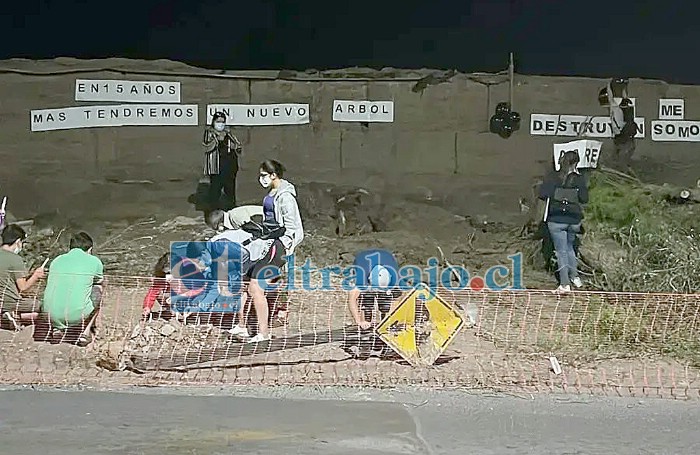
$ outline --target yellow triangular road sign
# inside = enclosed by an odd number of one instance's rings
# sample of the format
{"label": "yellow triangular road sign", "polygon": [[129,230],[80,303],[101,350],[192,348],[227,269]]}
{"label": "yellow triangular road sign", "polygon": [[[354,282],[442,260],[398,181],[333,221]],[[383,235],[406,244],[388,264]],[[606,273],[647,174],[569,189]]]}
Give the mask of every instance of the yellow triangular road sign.
{"label": "yellow triangular road sign", "polygon": [[392,312],[388,314],[376,329],[377,335],[388,345],[413,366],[431,366],[447,348],[464,324],[463,317],[449,303],[444,300],[426,285],[422,283],[402,299]]}

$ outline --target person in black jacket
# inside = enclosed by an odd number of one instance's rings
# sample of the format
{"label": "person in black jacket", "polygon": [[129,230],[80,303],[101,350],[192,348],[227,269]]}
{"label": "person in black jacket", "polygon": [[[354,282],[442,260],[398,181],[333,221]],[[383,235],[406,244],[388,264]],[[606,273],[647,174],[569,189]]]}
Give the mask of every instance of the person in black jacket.
{"label": "person in black jacket", "polygon": [[577,152],[570,151],[563,154],[559,159],[560,170],[552,172],[546,176],[540,188],[539,198],[547,201],[546,217],[547,225],[555,250],[560,284],[557,291],[566,292],[571,290],[571,283],[579,289],[583,284],[578,274],[576,254],[574,250],[574,244],[577,234],[581,232],[581,225],[583,217],[582,204],[588,203],[588,190],[586,180],[578,171],[579,156]]}

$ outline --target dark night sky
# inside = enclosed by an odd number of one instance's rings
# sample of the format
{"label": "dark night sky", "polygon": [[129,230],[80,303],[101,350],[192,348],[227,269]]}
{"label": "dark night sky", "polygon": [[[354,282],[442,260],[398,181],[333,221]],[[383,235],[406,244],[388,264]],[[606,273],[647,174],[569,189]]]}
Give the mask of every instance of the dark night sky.
{"label": "dark night sky", "polygon": [[352,66],[421,68],[453,68],[463,71],[494,71],[506,68],[509,50],[516,54],[516,71],[528,74],[554,74],[610,77],[616,75],[665,79],[670,82],[700,83],[697,45],[700,41],[700,3],[696,0],[427,0],[423,1],[365,0],[278,0],[141,0],[28,1],[6,0],[0,19],[0,57],[49,58],[60,56],[95,58],[114,56],[151,59],[167,58],[209,68],[246,69],[322,69]]}

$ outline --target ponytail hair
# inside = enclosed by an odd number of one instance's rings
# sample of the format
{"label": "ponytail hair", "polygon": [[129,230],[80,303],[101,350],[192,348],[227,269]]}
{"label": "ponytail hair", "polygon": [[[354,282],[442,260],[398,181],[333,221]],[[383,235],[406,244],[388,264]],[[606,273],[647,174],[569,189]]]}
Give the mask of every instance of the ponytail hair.
{"label": "ponytail hair", "polygon": [[561,184],[564,184],[566,179],[568,175],[576,171],[580,158],[578,153],[574,151],[568,151],[560,157],[559,162],[560,169],[558,173]]}

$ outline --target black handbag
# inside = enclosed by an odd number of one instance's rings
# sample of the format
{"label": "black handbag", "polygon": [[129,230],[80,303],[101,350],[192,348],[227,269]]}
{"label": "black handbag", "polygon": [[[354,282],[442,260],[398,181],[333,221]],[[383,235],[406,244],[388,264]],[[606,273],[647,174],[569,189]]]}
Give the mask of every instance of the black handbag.
{"label": "black handbag", "polygon": [[250,239],[245,241],[244,246],[256,239],[267,240],[280,238],[286,233],[286,228],[278,224],[274,221],[264,221],[260,223],[251,220],[245,223],[240,228],[254,236]]}

